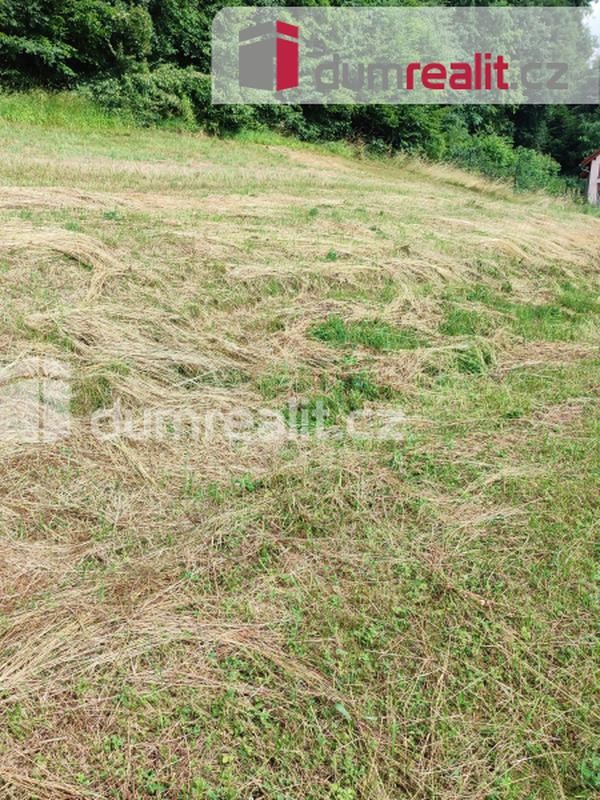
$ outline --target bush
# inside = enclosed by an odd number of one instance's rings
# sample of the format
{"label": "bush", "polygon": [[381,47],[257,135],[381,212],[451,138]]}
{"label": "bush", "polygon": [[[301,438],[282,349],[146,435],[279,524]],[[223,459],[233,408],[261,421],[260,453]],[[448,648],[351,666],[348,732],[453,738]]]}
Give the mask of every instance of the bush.
{"label": "bush", "polygon": [[450,143],[447,155],[453,161],[462,167],[495,179],[510,180],[517,191],[547,190],[556,194],[565,190],[565,183],[560,177],[560,165],[549,156],[524,147],[515,148],[509,138],[492,134],[470,136],[466,135],[459,136],[454,143]]}
{"label": "bush", "polygon": [[137,123],[144,126],[155,125],[167,121],[174,121],[188,128],[201,127],[209,133],[222,135],[236,132],[245,127],[252,127],[256,121],[254,109],[248,106],[211,105],[211,79],[191,68],[180,68],[172,64],[163,64],[154,69],[144,67],[130,72],[119,78],[111,78],[88,85],[86,91],[94,100],[111,111],[130,114]]}
{"label": "bush", "polygon": [[143,68],[128,73],[120,78],[109,78],[89,85],[86,90],[96,101],[111,111],[129,112],[140,125],[151,125],[166,120],[177,120],[188,126],[193,126],[195,122],[194,110],[186,90],[186,86],[190,78],[187,70],[182,70],[171,65],[163,65],[153,71]]}
{"label": "bush", "polygon": [[515,176],[515,188],[520,191],[544,189],[553,193],[558,193],[564,190],[565,186],[564,182],[560,177],[560,165],[550,156],[528,148],[518,147],[516,151]]}
{"label": "bush", "polygon": [[456,143],[450,142],[448,155],[451,160],[468,169],[479,172],[489,177],[499,179],[509,177],[514,174],[516,162],[515,152],[509,139],[492,134],[488,135],[463,136]]}
{"label": "bush", "polygon": [[187,91],[193,106],[197,124],[208,133],[218,135],[226,135],[235,133],[245,128],[252,128],[256,126],[256,113],[254,107],[242,105],[212,105],[211,100],[211,81],[209,76],[194,74],[187,86]]}

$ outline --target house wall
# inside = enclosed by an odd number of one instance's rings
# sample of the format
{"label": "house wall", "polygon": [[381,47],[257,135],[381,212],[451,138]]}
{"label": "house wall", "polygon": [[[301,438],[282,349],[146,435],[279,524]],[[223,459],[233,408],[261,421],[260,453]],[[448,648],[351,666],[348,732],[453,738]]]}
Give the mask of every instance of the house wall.
{"label": "house wall", "polygon": [[600,204],[600,155],[590,163],[590,173],[588,191],[588,199],[591,204]]}

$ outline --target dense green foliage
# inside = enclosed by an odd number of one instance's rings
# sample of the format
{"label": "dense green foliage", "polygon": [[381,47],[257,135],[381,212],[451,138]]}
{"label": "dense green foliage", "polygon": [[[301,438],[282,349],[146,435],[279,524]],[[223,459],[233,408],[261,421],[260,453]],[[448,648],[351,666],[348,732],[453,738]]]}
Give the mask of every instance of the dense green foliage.
{"label": "dense green foliage", "polygon": [[[82,90],[107,108],[130,114],[142,125],[176,119],[180,125],[200,126],[213,133],[231,133],[246,127],[268,126],[310,141],[344,139],[360,141],[373,153],[385,154],[400,149],[449,160],[494,177],[512,180],[517,188],[561,190],[565,183],[558,175],[575,176],[579,159],[600,143],[600,115],[597,108],[581,107],[460,108],[407,106],[213,107],[210,103],[210,25],[215,13],[225,3],[185,0],[0,0],[0,84],[8,90],[36,88]],[[330,4],[328,0],[306,0],[310,4]],[[287,5],[271,0],[255,4]]]}

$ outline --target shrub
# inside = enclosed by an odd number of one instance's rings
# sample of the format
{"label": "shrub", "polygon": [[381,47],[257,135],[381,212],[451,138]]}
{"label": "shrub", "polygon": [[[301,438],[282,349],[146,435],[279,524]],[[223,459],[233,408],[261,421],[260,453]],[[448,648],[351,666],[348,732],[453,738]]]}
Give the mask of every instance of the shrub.
{"label": "shrub", "polygon": [[514,147],[509,138],[493,134],[463,135],[449,145],[448,156],[452,161],[465,168],[495,179],[510,180],[517,191],[533,191],[541,189],[555,193],[563,192],[566,184],[560,177],[560,165],[551,157],[526,147]]}
{"label": "shrub", "polygon": [[120,78],[110,78],[90,84],[87,89],[93,98],[111,111],[129,111],[139,124],[150,125],[165,120],[177,119],[188,125],[195,125],[195,116],[191,101],[186,89],[191,77],[192,70],[183,70],[171,65],[162,65],[154,70],[142,68],[130,72]]}
{"label": "shrub", "polygon": [[256,113],[254,107],[243,105],[212,105],[211,100],[211,82],[209,77],[190,70],[189,82],[185,85],[193,107],[197,123],[210,134],[221,135],[233,134],[245,128],[256,127]]}
{"label": "shrub", "polygon": [[564,183],[559,176],[560,166],[551,156],[523,147],[518,147],[515,152],[516,156],[514,178],[515,188],[520,191],[544,189],[553,193],[561,192],[564,188]]}
{"label": "shrub", "polygon": [[448,154],[451,160],[468,169],[479,172],[489,177],[496,178],[506,178],[514,174],[516,162],[516,156],[510,140],[504,137],[492,134],[488,135],[465,136],[455,144],[451,143]]}
{"label": "shrub", "polygon": [[210,78],[191,68],[180,68],[170,64],[163,64],[154,69],[142,67],[119,78],[110,78],[90,84],[86,89],[93,99],[111,111],[126,112],[131,114],[138,124],[147,126],[167,121],[176,121],[187,127],[200,126],[209,133],[218,134],[234,133],[245,127],[251,127],[255,122],[254,108],[247,106],[211,105]]}

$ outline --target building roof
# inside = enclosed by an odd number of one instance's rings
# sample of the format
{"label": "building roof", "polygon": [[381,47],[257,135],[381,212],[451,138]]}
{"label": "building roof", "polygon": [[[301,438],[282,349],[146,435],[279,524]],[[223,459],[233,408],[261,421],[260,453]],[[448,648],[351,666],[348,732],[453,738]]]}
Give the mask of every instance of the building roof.
{"label": "building roof", "polygon": [[596,159],[598,157],[600,157],[600,149],[597,150],[597,151],[588,156],[581,162],[581,167],[586,166]]}

